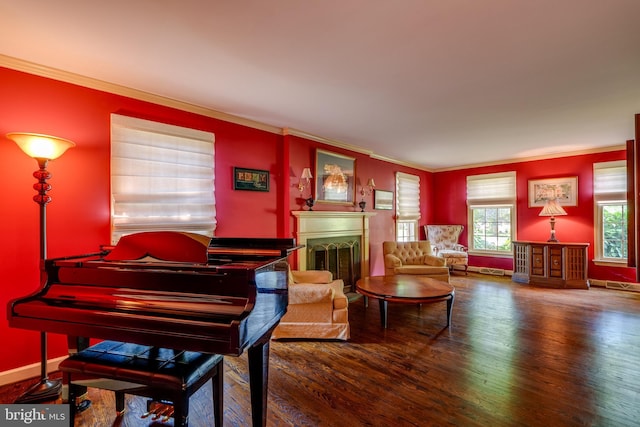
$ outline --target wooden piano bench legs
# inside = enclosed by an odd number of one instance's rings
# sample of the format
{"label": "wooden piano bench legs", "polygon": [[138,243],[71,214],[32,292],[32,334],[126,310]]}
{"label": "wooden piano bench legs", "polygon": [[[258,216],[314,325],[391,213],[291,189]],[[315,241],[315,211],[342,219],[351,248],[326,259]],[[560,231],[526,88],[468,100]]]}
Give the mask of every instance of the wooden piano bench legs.
{"label": "wooden piano bench legs", "polygon": [[124,393],[148,397],[159,402],[172,402],[173,408],[174,426],[187,426],[189,414],[189,397],[210,380],[212,380],[213,407],[216,426],[223,427],[223,356],[189,351],[177,350],[113,341],[103,341],[65,359],[59,366],[64,382],[69,385],[69,400],[71,408],[71,426],[73,427],[76,410],[75,402],[77,395],[76,386],[93,387],[116,391],[116,409],[120,414],[124,409]]}

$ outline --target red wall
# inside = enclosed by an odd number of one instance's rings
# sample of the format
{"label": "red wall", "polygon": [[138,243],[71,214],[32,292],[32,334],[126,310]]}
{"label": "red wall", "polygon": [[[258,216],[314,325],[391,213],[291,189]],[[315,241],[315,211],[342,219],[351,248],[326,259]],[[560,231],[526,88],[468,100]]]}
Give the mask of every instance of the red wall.
{"label": "red wall", "polygon": [[[0,250],[0,306],[38,289],[38,205],[32,201],[34,179],[31,174],[37,167],[36,162],[21,152],[16,144],[4,137],[7,132],[20,131],[51,134],[72,140],[78,145],[50,163],[53,202],[48,205],[48,256],[55,257],[91,252],[110,241],[109,201],[110,113],[117,113],[214,132],[215,138],[217,236],[262,237],[289,237],[294,235],[293,218],[289,211],[303,209],[297,187],[299,175],[304,167],[314,168],[316,148],[322,148],[356,157],[356,179],[365,184],[372,177],[378,189],[395,191],[395,171],[417,174],[421,177],[422,225],[429,223],[466,223],[466,175],[511,170],[518,172],[518,239],[547,239],[549,220],[537,217],[538,209],[527,208],[527,179],[578,175],[579,207],[567,209],[569,216],[558,218],[558,237],[563,240],[592,242],[593,205],[591,194],[592,162],[624,158],[624,152],[617,152],[437,173],[430,173],[370,158],[368,155],[325,145],[295,136],[276,134],[122,96],[86,88],[0,67],[0,92],[4,95],[0,107],[0,230],[3,240]],[[39,361],[39,333],[9,328],[4,317],[0,324],[0,338],[12,348],[0,354],[0,372]],[[393,211],[379,211],[370,219],[371,257],[371,274],[382,274],[384,269],[381,251],[382,241],[395,239]],[[234,166],[270,170],[270,192],[233,191],[232,172]],[[630,269],[609,269],[590,265],[590,277],[629,280],[635,276]],[[471,265],[511,268],[511,259],[472,257]],[[50,335],[49,358],[66,355],[66,343],[62,336]],[[318,204],[313,210],[360,210],[353,206]],[[373,201],[370,195],[366,197],[368,211],[372,210]]]}
{"label": "red wall", "polygon": [[[282,136],[174,109],[11,70],[0,68],[0,92],[4,97],[0,107],[0,185],[1,191],[0,224],[3,241],[0,251],[0,303],[3,307],[12,299],[34,291],[38,287],[38,205],[32,201],[34,179],[31,174],[38,168],[36,162],[28,157],[11,141],[3,137],[7,132],[20,131],[50,134],[73,140],[77,146],[49,164],[52,202],[47,206],[48,226],[48,256],[53,257],[91,252],[110,242],[109,200],[110,114],[114,112],[208,131],[215,132],[216,193],[218,226],[216,236],[278,237],[282,235],[283,204],[278,202],[283,157],[277,155],[282,146]],[[4,315],[0,327],[3,342],[11,344],[11,350],[0,355],[0,371],[38,362],[39,333],[9,328]],[[271,172],[271,192],[232,191],[232,166],[266,169]],[[61,336],[51,335],[49,358],[66,354],[66,343]]]}
{"label": "red wall", "polygon": [[[7,132],[19,131],[49,134],[73,140],[77,146],[49,164],[52,203],[48,205],[48,257],[55,257],[91,252],[110,242],[109,168],[110,114],[116,113],[214,132],[215,138],[217,236],[264,237],[291,237],[294,230],[290,210],[299,210],[297,179],[303,167],[314,167],[315,149],[319,147],[357,157],[357,176],[366,183],[372,177],[380,189],[393,190],[395,170],[419,174],[424,182],[423,194],[426,201],[431,188],[431,174],[373,159],[365,155],[331,147],[301,138],[276,134],[122,96],[82,87],[0,67],[0,93],[4,94],[0,108],[0,197],[0,231],[4,241],[0,249],[0,305],[5,306],[11,300],[39,289],[38,205],[32,201],[34,179],[31,174],[37,169],[37,163],[20,151],[16,144],[4,137]],[[39,361],[39,336],[37,332],[9,328],[5,316],[0,323],[0,335],[5,343],[11,343],[11,350],[0,355],[0,372]],[[384,271],[380,254],[382,241],[395,238],[392,211],[380,211],[371,219],[372,272],[378,274]],[[270,170],[270,192],[233,191],[232,179],[234,166]],[[50,335],[49,358],[66,355],[66,343],[62,336]],[[354,206],[324,205],[315,209],[360,210]],[[367,196],[368,210],[372,208],[372,196]]]}
{"label": "red wall", "polygon": [[[609,152],[491,166],[444,172],[434,174],[435,204],[438,208],[432,213],[435,223],[451,223],[467,225],[466,192],[466,177],[471,175],[511,171],[515,171],[517,179],[517,240],[547,241],[550,234],[549,218],[539,216],[540,207],[528,207],[528,180],[535,179],[578,176],[578,205],[574,207],[565,207],[568,216],[557,217],[556,230],[558,240],[568,242],[589,242],[589,260],[593,259],[594,249],[593,163],[626,159],[626,150]],[[589,261],[589,277],[593,279],[629,281],[635,281],[635,269],[623,267],[608,267],[598,266]],[[512,258],[505,258],[470,256],[470,265],[482,267],[502,268],[510,270],[513,268]],[[468,245],[468,236],[465,231],[460,240]]]}

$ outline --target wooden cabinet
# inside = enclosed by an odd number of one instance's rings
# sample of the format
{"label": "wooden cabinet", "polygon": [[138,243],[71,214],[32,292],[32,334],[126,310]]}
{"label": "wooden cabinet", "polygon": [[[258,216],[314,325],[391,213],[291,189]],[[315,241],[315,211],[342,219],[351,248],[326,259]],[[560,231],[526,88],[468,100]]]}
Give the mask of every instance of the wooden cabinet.
{"label": "wooden cabinet", "polygon": [[587,270],[588,266],[587,255],[589,243],[534,242],[526,241],[513,242],[514,255],[512,280],[516,282],[558,288],[578,288],[585,289],[589,287]]}

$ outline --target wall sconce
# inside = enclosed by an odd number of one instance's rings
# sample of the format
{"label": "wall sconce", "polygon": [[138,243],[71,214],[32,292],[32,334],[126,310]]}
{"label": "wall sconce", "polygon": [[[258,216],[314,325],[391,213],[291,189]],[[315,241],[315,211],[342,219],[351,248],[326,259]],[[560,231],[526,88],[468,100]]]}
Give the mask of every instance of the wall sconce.
{"label": "wall sconce", "polygon": [[309,188],[310,193],[309,198],[305,199],[305,203],[308,207],[311,212],[314,202],[314,201],[310,187],[311,180],[313,177],[310,168],[305,167],[302,172],[300,180],[298,186],[298,188],[302,197],[303,191],[304,193],[305,188]]}
{"label": "wall sconce", "polygon": [[[32,174],[39,181],[32,187],[39,193],[32,198],[40,207],[40,253],[41,269],[47,256],[46,223],[46,206],[52,199],[47,193],[52,187],[47,181],[53,175],[46,169],[48,161],[58,158],[68,149],[74,147],[75,143],[62,138],[45,135],[29,133],[10,133],[5,136],[12,140],[29,156],[38,161],[39,169]],[[60,392],[62,382],[58,380],[50,380],[47,375],[47,336],[45,332],[41,332],[41,374],[40,381],[29,389],[14,402],[17,403],[29,403],[56,399]],[[45,279],[41,277],[41,283]]]}
{"label": "wall sconce", "polygon": [[365,195],[371,195],[373,192],[375,188],[375,183],[373,178],[369,178],[368,182],[366,186],[361,187],[360,193],[362,197],[361,196],[361,200],[358,205],[361,209],[361,213],[362,211],[363,213],[366,206]]}
{"label": "wall sconce", "polygon": [[298,186],[299,191],[302,193],[304,192],[304,189],[310,186],[310,181],[313,177],[311,173],[310,168],[306,167],[305,167],[302,172],[300,180]]}
{"label": "wall sconce", "polygon": [[542,210],[539,214],[539,216],[550,216],[551,234],[548,242],[559,242],[556,238],[555,229],[555,216],[560,216],[567,215],[567,213],[558,203],[556,199],[547,199]]}

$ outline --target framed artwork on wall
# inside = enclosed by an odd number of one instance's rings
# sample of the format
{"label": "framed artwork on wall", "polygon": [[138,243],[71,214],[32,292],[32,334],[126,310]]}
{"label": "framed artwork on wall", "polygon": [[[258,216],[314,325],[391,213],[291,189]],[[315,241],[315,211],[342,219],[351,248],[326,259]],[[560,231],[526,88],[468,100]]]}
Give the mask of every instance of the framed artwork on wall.
{"label": "framed artwork on wall", "polygon": [[316,151],[315,192],[317,201],[323,203],[350,204],[354,204],[355,198],[355,158],[319,149]]}
{"label": "framed artwork on wall", "polygon": [[529,186],[528,191],[529,207],[544,207],[546,200],[556,199],[561,206],[577,206],[577,176],[572,177],[531,180],[528,181]]}
{"label": "framed artwork on wall", "polygon": [[265,170],[250,169],[237,167],[234,167],[234,190],[241,190],[258,191],[269,192],[269,172]]}
{"label": "framed artwork on wall", "polygon": [[374,191],[374,209],[379,210],[393,210],[393,191],[380,190],[376,189]]}

